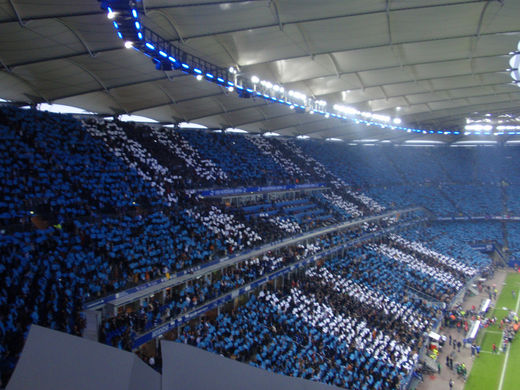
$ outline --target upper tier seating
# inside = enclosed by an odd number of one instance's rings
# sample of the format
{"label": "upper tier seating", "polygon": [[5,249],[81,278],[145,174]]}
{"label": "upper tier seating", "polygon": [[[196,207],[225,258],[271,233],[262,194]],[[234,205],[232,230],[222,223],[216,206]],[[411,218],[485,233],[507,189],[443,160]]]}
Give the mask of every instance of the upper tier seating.
{"label": "upper tier seating", "polygon": [[210,159],[225,172],[228,178],[228,186],[232,187],[254,183],[258,185],[264,185],[285,184],[292,181],[288,172],[274,160],[267,155],[261,153],[257,147],[251,142],[248,137],[242,135],[222,133],[211,133],[199,131],[181,131],[180,134],[203,155]]}

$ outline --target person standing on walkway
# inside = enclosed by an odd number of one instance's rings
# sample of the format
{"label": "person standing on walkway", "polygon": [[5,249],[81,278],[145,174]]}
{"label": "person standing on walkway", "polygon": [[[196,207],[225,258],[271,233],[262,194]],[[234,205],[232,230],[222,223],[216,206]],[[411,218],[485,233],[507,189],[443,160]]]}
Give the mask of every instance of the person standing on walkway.
{"label": "person standing on walkway", "polygon": [[449,385],[449,389],[452,390],[453,388],[454,382],[452,378],[450,378]]}

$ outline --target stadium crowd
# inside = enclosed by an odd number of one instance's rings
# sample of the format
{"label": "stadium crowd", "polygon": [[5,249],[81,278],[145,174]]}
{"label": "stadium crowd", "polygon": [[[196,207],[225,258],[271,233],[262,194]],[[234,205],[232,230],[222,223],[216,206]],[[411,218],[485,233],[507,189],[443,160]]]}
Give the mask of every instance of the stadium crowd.
{"label": "stadium crowd", "polygon": [[[476,168],[468,173],[454,151],[441,151],[444,158],[438,165],[427,162],[428,152],[392,154],[385,150],[351,148],[334,143],[312,140],[279,139],[214,132],[178,130],[121,123],[92,118],[82,119],[5,106],[0,107],[0,192],[0,281],[0,345],[2,380],[5,384],[20,352],[29,327],[32,322],[80,336],[86,323],[80,312],[87,301],[233,254],[332,224],[383,212],[386,206],[394,208],[415,204],[425,206],[436,214],[491,214],[517,207],[509,189],[520,184],[520,176],[501,172],[502,157],[496,156],[498,163],[480,152],[470,152]],[[469,277],[490,264],[490,260],[463,243],[481,237],[482,226],[433,224],[424,228],[387,236],[371,244],[361,245],[308,270],[285,289],[252,295],[244,307],[182,330],[181,340],[274,371],[347,387],[393,389],[416,361],[421,334],[438,314],[438,302],[448,303]],[[408,220],[404,217],[363,224],[362,228],[322,236],[302,247],[289,247],[279,252],[249,259],[208,278],[190,281],[163,298],[147,299],[139,309],[103,320],[100,341],[130,350],[135,335],[313,253],[333,247],[357,237]],[[238,208],[200,197],[194,189],[296,184],[325,182],[325,190],[297,195],[291,201],[279,199],[252,213],[256,203]],[[502,231],[490,221],[486,237],[500,241]],[[483,186],[476,202],[465,202],[468,196]]]}

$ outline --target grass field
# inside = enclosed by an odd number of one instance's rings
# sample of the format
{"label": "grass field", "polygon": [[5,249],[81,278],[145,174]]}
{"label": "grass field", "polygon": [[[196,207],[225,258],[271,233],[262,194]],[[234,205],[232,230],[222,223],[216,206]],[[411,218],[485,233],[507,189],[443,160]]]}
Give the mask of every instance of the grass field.
{"label": "grass field", "polygon": [[[495,354],[491,353],[492,349],[492,344],[495,343],[498,349],[501,343],[502,333],[498,326],[497,324],[482,331],[478,341],[481,346],[481,355],[475,360],[464,390],[520,390],[520,345],[519,336],[512,344],[507,354],[501,353]],[[495,310],[491,314],[491,316],[496,315],[499,321],[509,312],[502,307],[512,310],[518,309],[520,284],[520,273],[511,273],[507,275],[506,282],[495,306]],[[516,292],[516,296],[513,299],[512,292],[513,288]],[[504,368],[504,363],[507,358],[507,364]]]}

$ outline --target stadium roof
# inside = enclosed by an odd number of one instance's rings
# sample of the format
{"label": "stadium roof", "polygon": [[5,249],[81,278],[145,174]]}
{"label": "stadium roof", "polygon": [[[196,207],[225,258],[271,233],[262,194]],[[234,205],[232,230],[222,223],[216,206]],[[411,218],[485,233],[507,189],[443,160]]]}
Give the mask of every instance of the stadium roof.
{"label": "stadium roof", "polygon": [[[142,23],[183,50],[224,68],[232,66],[248,77],[254,75],[282,86],[328,102],[327,108],[340,104],[365,111],[402,118],[407,127],[438,130],[463,129],[466,117],[505,114],[520,115],[520,89],[514,85],[507,69],[511,51],[515,50],[520,37],[519,26],[520,2],[509,0],[479,1],[457,0],[329,0],[325,1],[301,0],[212,1],[208,0],[143,0],[139,6]],[[422,134],[411,134],[296,112],[283,105],[260,99],[243,99],[223,87],[177,71],[160,71],[142,52],[124,48],[124,42],[117,37],[113,26],[97,0],[0,0],[0,97],[18,102],[51,102],[74,106],[106,115],[133,113],[166,123],[193,122],[213,128],[238,128],[253,132],[274,132],[284,135],[305,135],[322,138],[396,140],[426,137]],[[460,140],[461,136],[435,134],[434,138],[447,141]]]}

